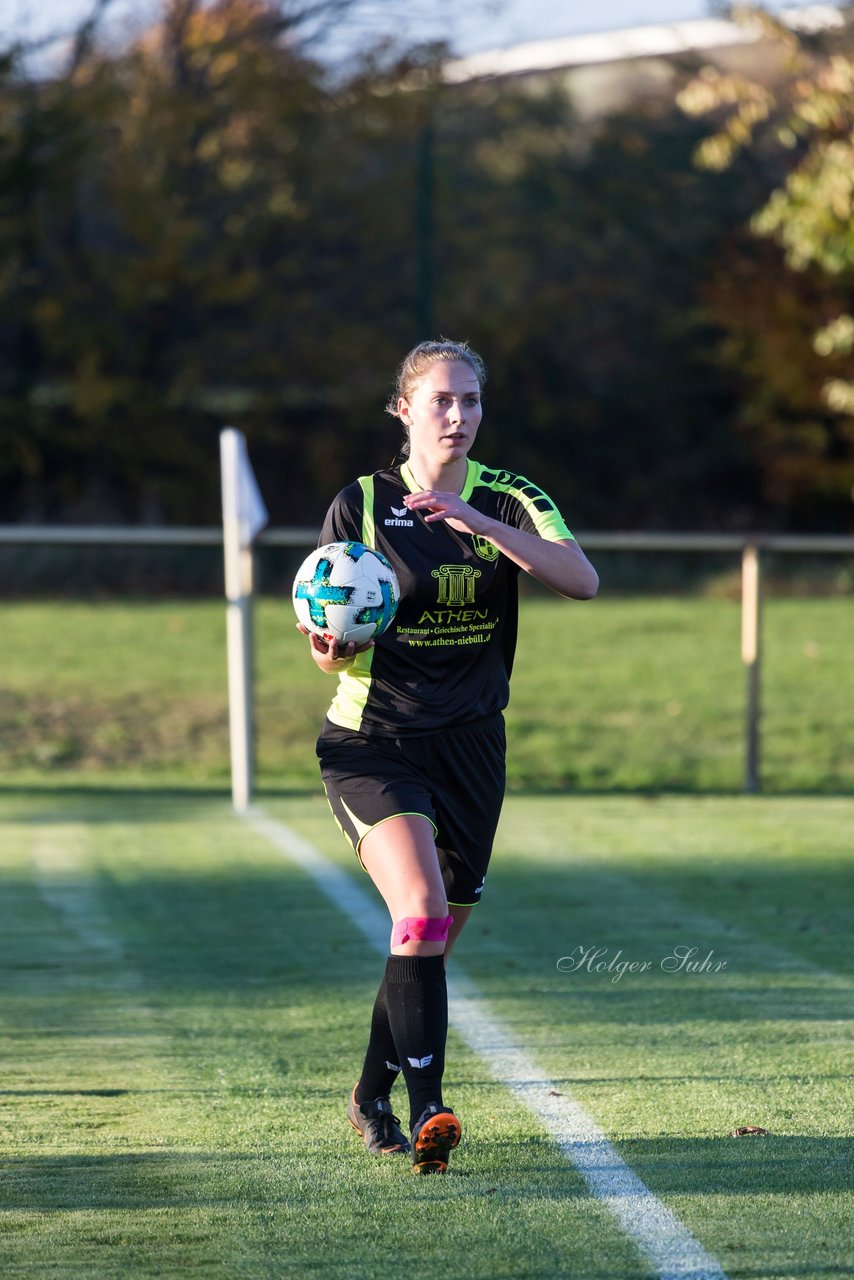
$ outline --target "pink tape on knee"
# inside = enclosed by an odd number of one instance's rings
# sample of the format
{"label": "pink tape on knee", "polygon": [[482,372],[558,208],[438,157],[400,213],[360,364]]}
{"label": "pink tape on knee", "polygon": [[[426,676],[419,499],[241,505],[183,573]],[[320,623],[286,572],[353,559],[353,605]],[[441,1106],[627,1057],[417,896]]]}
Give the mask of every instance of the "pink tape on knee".
{"label": "pink tape on knee", "polygon": [[442,918],[407,917],[395,922],[393,927],[391,945],[395,946],[410,941],[446,941],[453,916],[449,915]]}

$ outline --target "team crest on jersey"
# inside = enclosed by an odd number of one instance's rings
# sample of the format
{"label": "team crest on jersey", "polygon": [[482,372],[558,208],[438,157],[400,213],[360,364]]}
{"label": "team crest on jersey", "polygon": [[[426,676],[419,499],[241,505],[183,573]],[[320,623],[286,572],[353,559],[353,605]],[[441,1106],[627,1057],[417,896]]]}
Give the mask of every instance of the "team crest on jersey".
{"label": "team crest on jersey", "polygon": [[438,604],[461,605],[474,603],[476,581],[481,575],[481,571],[470,565],[443,565],[432,571],[432,577],[439,579]]}
{"label": "team crest on jersey", "polygon": [[478,556],[488,562],[494,562],[497,558],[499,554],[498,549],[487,539],[480,535],[475,534],[473,537],[474,550]]}

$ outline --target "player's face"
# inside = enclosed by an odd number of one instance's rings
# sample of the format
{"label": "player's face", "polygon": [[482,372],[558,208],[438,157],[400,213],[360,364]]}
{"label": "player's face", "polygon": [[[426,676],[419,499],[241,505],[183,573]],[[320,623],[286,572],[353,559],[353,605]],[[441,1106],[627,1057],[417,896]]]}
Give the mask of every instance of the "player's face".
{"label": "player's face", "polygon": [[409,431],[411,453],[426,454],[444,463],[466,456],[474,441],[482,415],[480,389],[477,376],[465,361],[436,362],[419,381],[408,398],[400,398],[397,408]]}

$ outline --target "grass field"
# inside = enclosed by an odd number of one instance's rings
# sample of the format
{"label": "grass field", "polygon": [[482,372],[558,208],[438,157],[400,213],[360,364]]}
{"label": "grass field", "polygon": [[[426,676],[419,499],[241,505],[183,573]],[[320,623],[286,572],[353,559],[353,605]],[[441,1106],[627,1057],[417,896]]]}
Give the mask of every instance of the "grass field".
{"label": "grass field", "polygon": [[[637,1280],[651,1274],[639,1251],[546,1132],[456,1031],[450,1035],[446,1098],[462,1115],[466,1135],[446,1179],[414,1179],[402,1165],[372,1162],[344,1120],[382,962],[351,922],[266,838],[228,809],[223,606],[218,602],[5,605],[0,696],[0,1012],[0,1279],[174,1280],[372,1280],[402,1271],[458,1279]],[[854,1011],[854,700],[849,599],[769,600],[766,612],[764,796],[741,796],[743,695],[738,607],[725,599],[604,600],[577,607],[527,600],[510,712],[510,791],[484,901],[462,938],[453,965],[476,985],[482,1005],[561,1097],[578,1101],[610,1137],[619,1155],[734,1280],[854,1276],[854,1059],[851,1034]],[[308,663],[285,602],[263,601],[257,615],[259,764],[263,807],[371,892],[319,797],[312,743],[332,687]],[[732,1128],[753,1123],[770,1131],[765,1138],[732,1138]],[[598,961],[635,964],[635,971],[596,970]],[[701,973],[677,963],[693,947]]]}
{"label": "grass field", "polygon": [[[510,712],[510,790],[641,791],[739,791],[743,777],[744,676],[739,657],[740,608],[729,599],[675,598],[602,599],[580,606],[534,598],[525,600]],[[186,603],[16,603],[3,606],[3,679],[0,695],[0,769],[21,778],[106,779],[225,785],[228,767],[223,605],[215,601]],[[767,792],[854,793],[854,668],[851,657],[854,605],[850,599],[770,599],[765,612],[763,785]],[[257,733],[260,782],[266,787],[316,787],[313,741],[331,694],[331,682],[313,669],[294,627],[289,601],[262,600],[257,616]]]}
{"label": "grass field", "polygon": [[[0,1275],[36,1277],[373,1278],[403,1271],[452,1277],[592,1277],[621,1280],[648,1274],[633,1246],[531,1117],[452,1033],[447,1096],[463,1117],[466,1135],[446,1179],[414,1180],[403,1165],[371,1162],[343,1119],[381,961],[308,879],[229,812],[224,800],[201,792],[78,790],[6,787],[0,801],[0,959],[4,1061],[0,1092]],[[844,797],[517,796],[509,799],[485,899],[461,941],[455,962],[477,985],[487,1006],[560,1091],[576,1098],[604,1127],[624,1159],[734,1278],[789,1277],[814,1280],[854,1274],[854,1214],[851,901],[853,801]],[[307,795],[269,799],[265,807],[367,887],[319,798]],[[651,964],[643,973],[562,972],[557,963],[581,945]],[[682,945],[727,964],[720,972],[667,972],[660,963]],[[766,1127],[765,1138],[729,1137],[743,1123]]]}

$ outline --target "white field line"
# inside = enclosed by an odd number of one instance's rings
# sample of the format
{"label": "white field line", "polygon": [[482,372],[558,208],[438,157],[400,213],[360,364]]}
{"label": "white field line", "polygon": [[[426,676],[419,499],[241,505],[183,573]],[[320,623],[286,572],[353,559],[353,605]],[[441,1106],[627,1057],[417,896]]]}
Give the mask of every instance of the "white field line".
{"label": "white field line", "polygon": [[85,849],[85,825],[77,822],[41,825],[35,830],[31,849],[31,858],[36,874],[36,882],[39,893],[46,905],[60,917],[65,925],[97,960],[109,966],[109,985],[121,988],[138,988],[141,984],[141,978],[129,968],[123,948],[102,909],[86,866]]}
{"label": "white field line", "polygon": [[[558,1096],[554,1086],[526,1054],[517,1048],[499,1022],[488,1013],[475,985],[458,971],[449,976],[451,1025],[500,1083],[517,1096],[558,1145],[564,1157],[576,1167],[594,1197],[604,1203],[660,1280],[727,1280],[719,1264],[665,1205],[654,1195],[622,1159],[592,1117],[568,1095]],[[312,845],[282,823],[254,807],[244,815],[244,820],[288,859],[304,870],[381,955],[387,955],[390,926],[386,912],[347,874],[320,854]]]}

